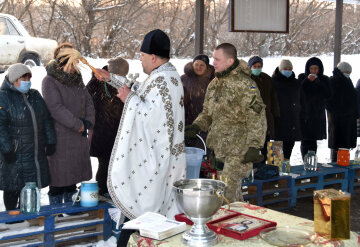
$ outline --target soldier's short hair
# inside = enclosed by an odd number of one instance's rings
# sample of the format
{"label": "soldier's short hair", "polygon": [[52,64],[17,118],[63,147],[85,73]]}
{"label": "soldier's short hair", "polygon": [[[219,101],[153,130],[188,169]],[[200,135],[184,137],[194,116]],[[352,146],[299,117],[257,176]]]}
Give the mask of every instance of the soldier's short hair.
{"label": "soldier's short hair", "polygon": [[235,61],[237,58],[237,51],[234,45],[233,45],[229,43],[223,43],[219,45],[215,48],[215,50],[219,50],[222,49],[224,53],[224,55],[228,58],[233,58]]}

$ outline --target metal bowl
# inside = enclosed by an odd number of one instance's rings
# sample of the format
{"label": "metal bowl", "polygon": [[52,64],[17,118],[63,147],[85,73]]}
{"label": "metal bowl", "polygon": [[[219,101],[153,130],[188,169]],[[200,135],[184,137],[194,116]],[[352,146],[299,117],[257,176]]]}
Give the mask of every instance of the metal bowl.
{"label": "metal bowl", "polygon": [[211,218],[211,216],[215,214],[221,206],[223,202],[223,196],[222,196],[225,191],[226,184],[220,180],[206,179],[186,179],[177,181],[173,184],[176,195],[177,200],[186,215],[195,223],[195,221],[200,224],[205,222]]}

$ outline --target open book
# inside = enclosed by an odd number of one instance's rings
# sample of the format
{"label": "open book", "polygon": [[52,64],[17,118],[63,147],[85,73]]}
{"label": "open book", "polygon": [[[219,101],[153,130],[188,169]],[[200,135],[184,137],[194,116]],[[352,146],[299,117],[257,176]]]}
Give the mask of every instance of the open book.
{"label": "open book", "polygon": [[156,213],[148,212],[144,214],[133,220],[129,221],[125,223],[122,229],[130,229],[139,230],[141,236],[147,237],[159,240],[162,240],[169,237],[177,234],[186,230],[186,223],[168,219],[164,216]]}

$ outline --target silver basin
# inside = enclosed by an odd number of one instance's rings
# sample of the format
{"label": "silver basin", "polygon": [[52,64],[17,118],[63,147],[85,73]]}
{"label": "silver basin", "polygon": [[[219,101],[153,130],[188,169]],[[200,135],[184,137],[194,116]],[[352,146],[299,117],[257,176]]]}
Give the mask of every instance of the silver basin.
{"label": "silver basin", "polygon": [[217,244],[218,240],[216,233],[206,227],[206,222],[216,213],[223,203],[223,195],[225,191],[226,184],[220,180],[206,179],[189,179],[187,180],[182,180],[176,181],[173,185],[178,203],[188,218],[192,220],[194,224],[191,229],[183,234],[183,242],[189,246],[211,246]]}

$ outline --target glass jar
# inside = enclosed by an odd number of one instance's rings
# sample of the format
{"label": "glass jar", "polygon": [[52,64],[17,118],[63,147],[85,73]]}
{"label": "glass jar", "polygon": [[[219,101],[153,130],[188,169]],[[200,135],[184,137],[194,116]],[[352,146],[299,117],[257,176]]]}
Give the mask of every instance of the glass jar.
{"label": "glass jar", "polygon": [[354,163],[356,164],[360,164],[360,145],[358,145],[355,152]]}
{"label": "glass jar", "polygon": [[26,182],[26,183],[22,190],[21,189],[20,200],[20,209],[21,213],[27,214],[38,213],[40,210],[40,192],[38,188],[37,187],[35,182]]}
{"label": "glass jar", "polygon": [[316,171],[317,169],[317,157],[315,151],[313,151],[309,150],[307,154],[305,155],[304,160],[304,170],[307,171]]}
{"label": "glass jar", "polygon": [[281,172],[280,170],[280,175],[289,175],[291,170],[291,168],[290,161],[283,161],[282,163]]}

